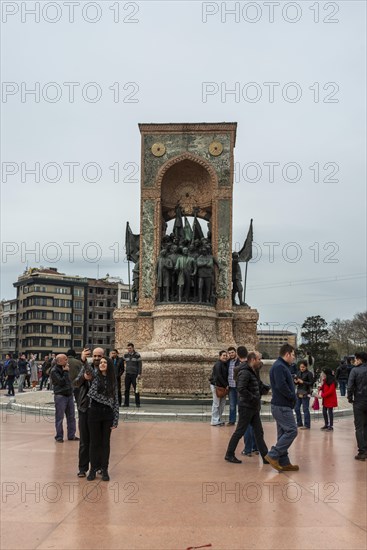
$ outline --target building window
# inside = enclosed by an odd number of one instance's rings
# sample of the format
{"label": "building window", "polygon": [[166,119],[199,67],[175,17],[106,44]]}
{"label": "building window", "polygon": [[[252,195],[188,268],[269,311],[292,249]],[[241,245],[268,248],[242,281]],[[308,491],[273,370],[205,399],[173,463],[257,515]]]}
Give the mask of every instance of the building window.
{"label": "building window", "polygon": [[74,334],[77,335],[82,335],[82,327],[74,327]]}
{"label": "building window", "polygon": [[83,318],[84,317],[80,314],[74,314],[74,321],[78,322],[82,322]]}
{"label": "building window", "polygon": [[102,302],[100,302],[97,304],[101,307],[103,307],[104,303]]}
{"label": "building window", "polygon": [[104,320],[103,319],[103,314],[98,314],[98,319]]}
{"label": "building window", "polygon": [[89,306],[92,307],[93,307],[93,301],[89,301]]}
{"label": "building window", "polygon": [[70,290],[69,288],[61,287],[56,287],[55,289],[55,293],[62,294],[70,294]]}
{"label": "building window", "polygon": [[74,340],[74,347],[77,348],[81,348],[82,346],[81,340]]}
{"label": "building window", "polygon": [[77,296],[82,297],[84,294],[83,289],[78,288],[74,288],[73,292],[74,296]]}
{"label": "building window", "polygon": [[75,301],[74,304],[74,309],[82,309],[83,305],[83,302],[81,301]]}

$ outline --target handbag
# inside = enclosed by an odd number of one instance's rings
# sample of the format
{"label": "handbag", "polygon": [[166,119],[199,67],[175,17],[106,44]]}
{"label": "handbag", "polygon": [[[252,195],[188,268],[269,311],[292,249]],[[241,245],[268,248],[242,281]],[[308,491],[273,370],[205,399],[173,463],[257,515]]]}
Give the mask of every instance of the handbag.
{"label": "handbag", "polygon": [[313,402],[312,404],[312,408],[315,412],[316,411],[320,409],[319,401],[318,397],[315,397]]}
{"label": "handbag", "polygon": [[217,386],[215,386],[216,396],[219,398],[227,397],[226,396],[229,392],[228,388],[221,387]]}

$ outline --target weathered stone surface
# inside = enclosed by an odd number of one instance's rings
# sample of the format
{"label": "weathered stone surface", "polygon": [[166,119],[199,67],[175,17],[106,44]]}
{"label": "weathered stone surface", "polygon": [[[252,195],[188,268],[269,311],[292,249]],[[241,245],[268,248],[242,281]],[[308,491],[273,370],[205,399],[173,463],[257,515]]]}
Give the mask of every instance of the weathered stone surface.
{"label": "weathered stone surface", "polygon": [[234,338],[238,346],[239,345],[245,345],[249,351],[257,349],[258,342],[257,331],[257,323],[259,316],[257,310],[241,306],[233,306],[234,315],[233,320],[233,328]]}
{"label": "weathered stone surface", "polygon": [[154,200],[144,200],[142,205],[141,242],[140,250],[141,264],[141,278],[140,287],[145,298],[152,298],[154,293],[155,275],[154,241],[156,222],[154,214]]}
{"label": "weathered stone surface", "polygon": [[[137,308],[131,307],[121,308],[115,312],[116,347],[121,351],[126,349],[127,341],[133,341],[137,350],[141,353],[143,360],[144,394],[151,395],[205,395],[209,392],[208,377],[221,349],[225,349],[230,345],[245,345],[249,350],[256,348],[256,327],[258,316],[257,311],[241,307],[219,313],[211,306],[183,304],[167,304],[155,307],[151,315],[139,315]],[[237,335],[234,339],[234,330]]]}

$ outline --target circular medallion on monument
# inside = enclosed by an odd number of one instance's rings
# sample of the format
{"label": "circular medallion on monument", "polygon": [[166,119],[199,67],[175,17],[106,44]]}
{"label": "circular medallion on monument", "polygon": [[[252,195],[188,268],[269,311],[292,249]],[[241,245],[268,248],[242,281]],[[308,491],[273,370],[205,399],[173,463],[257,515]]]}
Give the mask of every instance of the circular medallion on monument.
{"label": "circular medallion on monument", "polygon": [[160,143],[154,143],[151,148],[151,151],[154,156],[159,157],[163,156],[165,153],[166,152],[166,148],[164,144]]}
{"label": "circular medallion on monument", "polygon": [[213,156],[218,156],[222,153],[223,149],[223,147],[222,143],[217,141],[213,141],[209,146],[209,153]]}

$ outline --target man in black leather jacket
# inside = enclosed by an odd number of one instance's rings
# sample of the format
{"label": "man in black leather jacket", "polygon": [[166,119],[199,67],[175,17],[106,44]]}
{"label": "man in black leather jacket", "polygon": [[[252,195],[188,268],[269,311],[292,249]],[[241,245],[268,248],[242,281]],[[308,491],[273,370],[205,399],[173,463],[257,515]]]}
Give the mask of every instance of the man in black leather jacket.
{"label": "man in black leather jacket", "polygon": [[225,457],[226,460],[232,463],[242,463],[235,456],[235,451],[239,441],[244,435],[249,424],[253,427],[257,447],[265,463],[268,463],[264,458],[268,451],[267,445],[264,440],[264,433],[260,417],[261,393],[260,386],[262,385],[257,372],[261,365],[261,354],[258,352],[250,352],[247,357],[247,361],[245,361],[244,350],[247,349],[240,345],[237,350],[237,355],[242,363],[235,369],[236,385],[238,393],[238,404],[239,420],[235,431],[230,439]]}
{"label": "man in black leather jacket", "polygon": [[358,447],[358,453],[355,457],[356,460],[366,461],[367,457],[367,352],[355,352],[354,368],[351,371],[348,381],[347,392],[348,401],[353,404],[353,408],[356,438]]}

